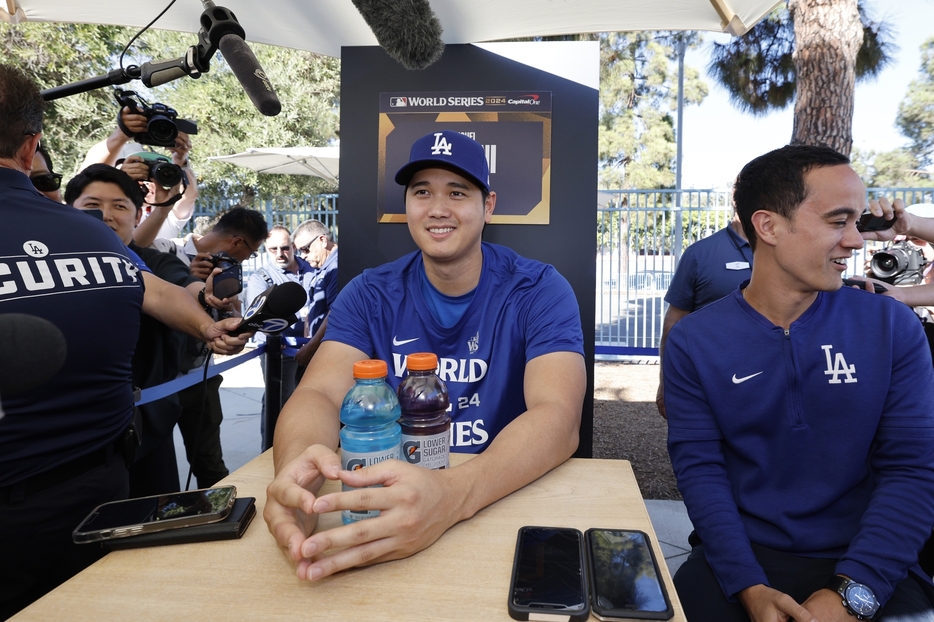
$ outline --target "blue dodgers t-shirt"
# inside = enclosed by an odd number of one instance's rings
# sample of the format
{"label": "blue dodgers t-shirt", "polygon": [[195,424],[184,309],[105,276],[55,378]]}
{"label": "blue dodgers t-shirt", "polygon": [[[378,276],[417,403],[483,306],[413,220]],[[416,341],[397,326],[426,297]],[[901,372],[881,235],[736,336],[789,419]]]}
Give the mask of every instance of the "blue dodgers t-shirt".
{"label": "blue dodgers t-shirt", "polygon": [[53,202],[37,192],[25,174],[0,167],[0,295],[0,313],[23,313],[47,319],[62,331],[67,345],[67,357],[61,370],[47,382],[33,390],[0,396],[5,417],[0,420],[0,486],[7,486],[74,459],[114,441],[127,428],[132,412],[131,359],[137,338],[144,288],[139,270],[130,252],[109,227],[76,209]]}
{"label": "blue dodgers t-shirt", "polygon": [[483,270],[471,303],[456,324],[446,329],[434,318],[422,294],[418,274],[424,271],[421,252],[417,251],[385,265],[365,271],[344,288],[333,305],[325,338],[350,345],[388,363],[390,385],[397,388],[404,374],[407,354],[432,351],[439,357],[439,376],[447,383],[451,404],[452,429],[451,450],[478,454],[508,424],[526,410],[523,385],[526,362],[550,352],[567,351],[583,354],[583,339],[578,304],[570,285],[552,266],[522,257],[506,247],[483,243]]}

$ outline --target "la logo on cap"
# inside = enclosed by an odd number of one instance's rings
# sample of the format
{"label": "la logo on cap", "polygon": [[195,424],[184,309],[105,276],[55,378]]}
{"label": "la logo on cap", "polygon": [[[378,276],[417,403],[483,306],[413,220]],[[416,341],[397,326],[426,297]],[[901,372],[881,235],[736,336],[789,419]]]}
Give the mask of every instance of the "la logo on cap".
{"label": "la logo on cap", "polygon": [[439,155],[443,154],[448,156],[452,155],[452,146],[446,139],[440,131],[434,134],[435,142],[431,149],[431,155]]}

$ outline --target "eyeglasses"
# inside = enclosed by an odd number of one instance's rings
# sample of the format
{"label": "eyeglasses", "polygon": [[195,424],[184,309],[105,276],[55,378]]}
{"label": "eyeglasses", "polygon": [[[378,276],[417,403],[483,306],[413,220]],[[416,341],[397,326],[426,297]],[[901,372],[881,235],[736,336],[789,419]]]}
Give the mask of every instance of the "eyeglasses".
{"label": "eyeglasses", "polygon": [[292,246],[290,245],[288,246],[266,246],[266,250],[271,253],[276,254],[280,252],[287,252],[292,250]]}
{"label": "eyeglasses", "polygon": [[240,240],[251,252],[249,259],[255,259],[258,255],[258,251],[261,243],[254,248],[246,239],[241,236],[236,236],[233,241]]}
{"label": "eyeglasses", "polygon": [[62,174],[53,173],[49,173],[32,175],[30,179],[35,188],[42,192],[52,192],[60,189],[61,183],[63,176]]}
{"label": "eyeglasses", "polygon": [[315,242],[313,242],[309,243],[309,244],[299,248],[297,248],[297,252],[303,256],[309,254],[311,245]]}

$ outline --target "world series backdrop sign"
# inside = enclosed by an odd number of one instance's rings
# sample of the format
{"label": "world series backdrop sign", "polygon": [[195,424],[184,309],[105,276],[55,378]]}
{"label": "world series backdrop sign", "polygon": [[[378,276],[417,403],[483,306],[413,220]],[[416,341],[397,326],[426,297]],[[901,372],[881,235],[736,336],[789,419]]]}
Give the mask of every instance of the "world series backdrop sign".
{"label": "world series backdrop sign", "polygon": [[395,172],[408,161],[411,145],[420,137],[443,130],[452,130],[466,135],[483,144],[490,169],[490,184],[497,196],[492,224],[550,224],[552,92],[548,91],[482,92],[412,92],[381,93],[379,105],[378,189],[377,216],[378,222],[405,222],[404,192],[393,179]]}

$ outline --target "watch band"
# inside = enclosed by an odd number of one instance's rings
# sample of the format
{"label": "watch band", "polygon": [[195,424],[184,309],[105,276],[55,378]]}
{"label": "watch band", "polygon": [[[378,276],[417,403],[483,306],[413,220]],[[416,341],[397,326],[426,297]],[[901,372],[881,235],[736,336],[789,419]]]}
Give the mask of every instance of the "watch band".
{"label": "watch band", "polygon": [[[849,614],[860,620],[872,620],[872,617],[879,611],[879,605],[872,591],[869,587],[842,576],[838,575],[834,575],[825,583],[824,588],[831,590],[839,594],[842,600],[843,605]],[[860,590],[865,590],[871,600],[870,610],[865,609],[865,603],[861,606],[858,599],[855,604],[850,602],[850,598],[847,593],[851,584]]]}
{"label": "watch band", "polygon": [[851,580],[839,575],[833,575],[827,582],[824,587],[837,593],[844,597],[845,587],[849,584]]}

